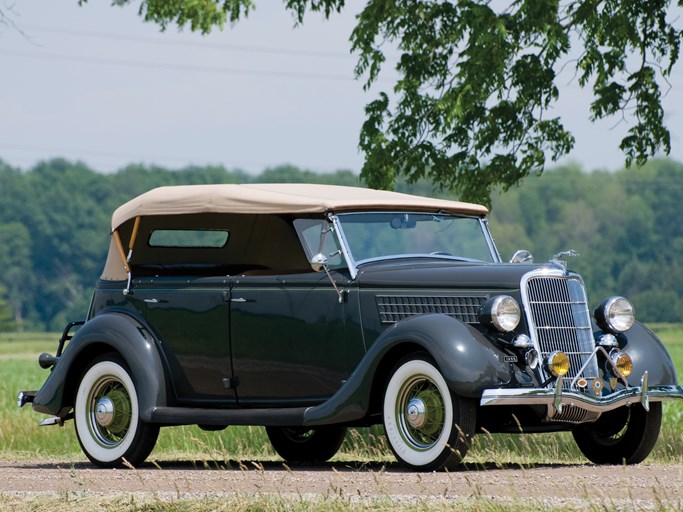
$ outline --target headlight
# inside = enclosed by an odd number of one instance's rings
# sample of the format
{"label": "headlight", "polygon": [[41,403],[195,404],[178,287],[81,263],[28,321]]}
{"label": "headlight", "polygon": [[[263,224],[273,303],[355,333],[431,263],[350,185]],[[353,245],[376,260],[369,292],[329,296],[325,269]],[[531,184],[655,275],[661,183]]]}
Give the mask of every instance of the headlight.
{"label": "headlight", "polygon": [[621,333],[626,331],[631,328],[635,320],[634,307],[626,298],[618,297],[611,297],[607,299],[597,307],[594,313],[594,317],[598,325],[604,330],[616,333]]}
{"label": "headlight", "polygon": [[482,307],[480,311],[480,318],[483,324],[493,327],[502,332],[509,332],[514,330],[519,323],[521,316],[521,309],[517,301],[512,297],[505,295],[501,295],[489,299]]}
{"label": "headlight", "polygon": [[633,368],[633,364],[631,359],[629,355],[625,353],[621,352],[615,350],[610,356],[613,363],[625,379],[632,373]]}
{"label": "headlight", "polygon": [[546,367],[551,374],[556,377],[565,375],[569,372],[570,366],[570,362],[568,357],[564,352],[556,351],[548,355],[546,359]]}

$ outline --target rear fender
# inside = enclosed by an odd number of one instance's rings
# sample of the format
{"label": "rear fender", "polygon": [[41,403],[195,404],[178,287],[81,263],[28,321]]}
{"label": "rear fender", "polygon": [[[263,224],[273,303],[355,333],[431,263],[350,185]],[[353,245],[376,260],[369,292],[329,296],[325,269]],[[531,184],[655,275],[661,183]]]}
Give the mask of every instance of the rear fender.
{"label": "rear fender", "polygon": [[482,333],[454,318],[440,314],[432,314],[413,317],[399,322],[385,331],[370,347],[368,351],[346,382],[331,398],[321,405],[307,409],[304,422],[309,425],[351,422],[363,418],[369,410],[374,385],[384,385],[384,382],[375,382],[375,376],[385,373],[377,370],[388,361],[395,363],[393,354],[405,354],[409,352],[424,351],[432,356],[452,392],[463,397],[479,398],[484,389],[503,386],[510,382],[512,375],[509,363],[505,361],[506,354],[494,346]]}
{"label": "rear fender", "polygon": [[156,341],[150,331],[139,321],[124,313],[111,312],[101,314],[85,323],[76,333],[69,343],[47,379],[33,400],[33,409],[39,412],[64,417],[73,407],[75,392],[86,368],[95,357],[108,352],[117,352],[126,362],[131,372],[131,377],[137,389],[140,414],[142,421],[150,421],[153,407],[166,404],[166,389],[164,368],[157,349]]}

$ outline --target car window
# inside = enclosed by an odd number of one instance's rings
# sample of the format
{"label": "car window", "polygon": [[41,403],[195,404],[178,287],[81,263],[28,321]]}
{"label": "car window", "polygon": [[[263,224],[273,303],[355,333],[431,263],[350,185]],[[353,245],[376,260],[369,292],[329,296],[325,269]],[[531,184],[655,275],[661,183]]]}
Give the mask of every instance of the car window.
{"label": "car window", "polygon": [[151,232],[148,243],[151,247],[184,248],[221,248],[226,246],[229,236],[229,232],[225,230],[205,229],[158,229]]}
{"label": "car window", "polygon": [[355,261],[394,256],[411,255],[423,255],[446,256],[471,260],[493,261],[491,250],[479,219],[474,217],[461,217],[445,214],[432,214],[396,212],[376,212],[378,213],[340,214],[338,217],[353,257]]}
{"label": "car window", "polygon": [[[322,219],[295,219],[294,225],[304,248],[309,261],[315,254],[322,253],[328,260],[328,268],[333,269],[341,269],[346,267],[338,241],[330,223],[326,220]],[[321,239],[324,243],[321,249]]]}

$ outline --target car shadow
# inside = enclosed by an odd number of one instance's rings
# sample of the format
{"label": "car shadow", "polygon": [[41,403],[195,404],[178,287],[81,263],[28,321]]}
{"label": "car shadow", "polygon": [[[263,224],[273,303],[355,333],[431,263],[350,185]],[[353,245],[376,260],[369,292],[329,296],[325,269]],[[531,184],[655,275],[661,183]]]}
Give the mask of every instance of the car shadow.
{"label": "car shadow", "polygon": [[[282,461],[244,460],[184,460],[162,461],[149,460],[138,467],[128,469],[149,470],[175,470],[250,471],[285,472],[308,471],[331,472],[376,472],[399,473],[417,473],[396,462],[354,461],[338,461],[314,463],[286,463]],[[533,469],[562,469],[570,467],[581,467],[588,464],[565,463],[527,464],[487,462],[481,463],[467,462],[448,472],[453,473],[480,472],[489,471],[513,471]],[[101,468],[89,462],[37,461],[21,461],[12,465],[18,469],[69,469],[99,471],[112,471],[108,468]]]}

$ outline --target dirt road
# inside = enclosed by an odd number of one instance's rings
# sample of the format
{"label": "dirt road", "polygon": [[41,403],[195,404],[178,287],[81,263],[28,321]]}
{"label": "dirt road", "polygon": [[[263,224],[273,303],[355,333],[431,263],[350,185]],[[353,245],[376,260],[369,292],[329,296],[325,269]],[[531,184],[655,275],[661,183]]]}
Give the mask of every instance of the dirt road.
{"label": "dirt road", "polygon": [[178,462],[147,465],[139,469],[104,470],[85,463],[74,464],[50,462],[0,461],[0,495],[34,497],[56,495],[100,496],[130,494],[172,500],[197,497],[271,494],[279,496],[344,497],[364,502],[379,498],[387,498],[402,502],[442,502],[455,503],[472,499],[511,500],[519,499],[558,505],[575,505],[604,503],[618,509],[642,509],[659,508],[663,502],[667,509],[683,509],[683,467],[646,464],[628,467],[599,467],[591,465],[546,465],[529,468],[485,468],[469,465],[454,473],[411,473],[393,465],[387,467],[357,463],[336,463],[288,468],[281,463],[235,462],[226,467]]}

